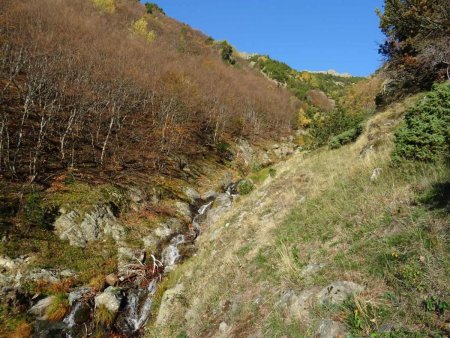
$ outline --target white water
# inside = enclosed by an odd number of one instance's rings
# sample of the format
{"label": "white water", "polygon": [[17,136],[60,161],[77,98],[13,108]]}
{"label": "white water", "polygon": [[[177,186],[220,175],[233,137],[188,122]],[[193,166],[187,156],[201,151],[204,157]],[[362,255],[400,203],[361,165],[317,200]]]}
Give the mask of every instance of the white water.
{"label": "white water", "polygon": [[212,200],[211,202],[210,202],[206,204],[201,206],[198,210],[198,215],[202,215],[209,209],[213,202]]}
{"label": "white water", "polygon": [[[134,334],[144,327],[149,318],[152,306],[152,300],[156,290],[158,278],[154,278],[150,283],[148,287],[144,289],[129,289],[127,293],[127,305],[122,311],[124,321],[123,324],[125,324],[121,331],[127,334]],[[161,260],[165,267],[166,271],[170,271],[179,261],[181,257],[178,247],[181,244],[185,243],[186,239],[183,234],[178,234],[172,238],[170,242],[162,252],[162,256]],[[63,321],[67,325],[66,338],[72,338],[72,329],[76,327],[75,316],[77,312],[82,304],[80,302],[76,302],[69,313]],[[200,231],[200,227],[199,220],[211,207],[214,201],[210,201],[200,207],[192,221],[194,228]],[[226,193],[231,194],[231,186]]]}
{"label": "white water", "polygon": [[[139,290],[137,294],[130,294],[128,298],[128,306],[127,304],[128,314],[126,320],[127,322],[133,330],[135,332],[141,329],[148,321],[151,309],[153,296],[156,291],[156,279],[153,279],[146,290]],[[142,305],[142,297],[145,296],[145,300]]]}
{"label": "white water", "polygon": [[[74,306],[72,308],[70,312],[63,321],[67,326],[67,327],[69,330],[73,328],[76,324],[75,320],[75,316],[81,304],[80,302],[76,302]],[[71,334],[67,332],[66,333],[66,338],[72,338]]]}

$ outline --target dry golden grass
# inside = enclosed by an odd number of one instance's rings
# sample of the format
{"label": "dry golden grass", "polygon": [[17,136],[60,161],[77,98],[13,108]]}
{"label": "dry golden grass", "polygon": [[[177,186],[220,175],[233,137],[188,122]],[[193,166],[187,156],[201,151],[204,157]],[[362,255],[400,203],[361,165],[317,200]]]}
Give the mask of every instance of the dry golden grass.
{"label": "dry golden grass", "polygon": [[53,295],[52,302],[45,312],[45,316],[44,317],[48,320],[52,322],[56,322],[60,321],[66,316],[70,309],[69,300],[68,302],[67,294],[65,293],[60,293]]}
{"label": "dry golden grass", "polygon": [[115,313],[114,313],[109,310],[103,304],[97,307],[96,307],[94,315],[94,320],[97,325],[110,326],[113,322],[115,317]]}
{"label": "dry golden grass", "polygon": [[32,336],[32,332],[33,328],[32,325],[26,322],[23,322],[19,324],[11,334],[10,338],[28,338]]}

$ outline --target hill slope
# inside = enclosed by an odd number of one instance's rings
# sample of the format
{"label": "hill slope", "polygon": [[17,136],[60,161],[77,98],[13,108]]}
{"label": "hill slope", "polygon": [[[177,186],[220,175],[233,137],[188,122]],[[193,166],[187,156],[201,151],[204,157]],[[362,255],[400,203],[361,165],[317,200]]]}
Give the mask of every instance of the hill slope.
{"label": "hill slope", "polygon": [[392,167],[390,159],[393,132],[400,121],[406,106],[412,103],[414,99],[395,105],[370,120],[366,131],[356,143],[334,151],[322,150],[307,154],[298,154],[276,166],[277,176],[268,180],[250,196],[241,198],[230,212],[213,225],[200,237],[199,253],[170,275],[157,319],[147,336],[234,337],[305,337],[317,334],[322,337],[352,336],[357,337],[373,335],[391,337],[430,336],[446,333],[448,277],[448,218],[444,209],[429,206],[423,196],[448,178],[448,170],[441,165],[421,164]]}
{"label": "hill slope", "polygon": [[0,71],[2,116],[0,134],[0,170],[4,177],[44,181],[48,177],[69,168],[88,169],[96,168],[110,175],[123,171],[167,170],[174,167],[171,158],[179,154],[195,156],[214,147],[223,140],[269,138],[279,137],[289,131],[290,122],[297,103],[286,91],[277,87],[249,68],[224,62],[219,51],[205,35],[167,17],[157,10],[147,14],[145,7],[135,0],[17,1],[6,0],[1,3],[1,58]]}

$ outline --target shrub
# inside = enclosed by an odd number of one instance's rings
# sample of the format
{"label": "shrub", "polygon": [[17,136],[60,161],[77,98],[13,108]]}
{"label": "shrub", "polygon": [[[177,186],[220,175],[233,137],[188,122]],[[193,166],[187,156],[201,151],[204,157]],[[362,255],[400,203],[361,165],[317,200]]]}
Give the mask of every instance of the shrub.
{"label": "shrub", "polygon": [[269,168],[269,174],[271,178],[272,176],[272,178],[276,176],[276,169],[272,168]]}
{"label": "shrub", "polygon": [[156,36],[154,31],[149,31],[148,29],[148,25],[147,20],[143,17],[133,23],[132,26],[132,30],[134,33],[143,37],[148,41],[151,42],[155,39]]}
{"label": "shrub", "polygon": [[223,60],[224,61],[229,63],[230,64],[234,65],[236,62],[236,61],[233,56],[233,48],[227,41],[223,41],[221,44],[221,56]]}
{"label": "shrub", "polygon": [[11,338],[27,338],[32,336],[32,329],[33,329],[32,325],[24,321],[17,325],[17,326],[11,335]]}
{"label": "shrub", "polygon": [[361,123],[363,119],[363,115],[358,115],[350,114],[341,109],[337,109],[325,114],[318,113],[316,109],[309,108],[306,113],[311,119],[311,123],[309,129],[309,134],[311,138],[311,145],[314,147],[322,146],[330,142],[332,137],[354,129],[356,133],[360,127],[358,127]]}
{"label": "shrub", "polygon": [[152,3],[145,3],[145,6],[148,14],[153,14],[157,12],[161,13],[161,14],[165,15],[165,13],[162,8],[157,5],[158,4]]}
{"label": "shrub", "polygon": [[242,180],[238,183],[237,190],[240,195],[246,195],[250,193],[254,188],[254,186],[252,182],[248,180]]}
{"label": "shrub", "polygon": [[413,107],[406,112],[404,122],[400,127],[395,134],[395,142],[393,154],[394,160],[398,161],[402,159],[431,162],[442,158],[446,155],[448,156],[450,141],[450,83],[446,83],[438,85],[434,85],[432,90],[426,97]]}
{"label": "shrub", "polygon": [[95,7],[103,11],[110,13],[114,13],[116,7],[115,4],[115,0],[92,0]]}
{"label": "shrub", "polygon": [[341,146],[355,141],[362,132],[363,128],[360,124],[356,127],[351,129],[331,138],[329,142],[329,146],[331,149],[335,149],[341,147]]}
{"label": "shrub", "polygon": [[224,141],[217,142],[216,149],[218,153],[221,158],[228,161],[232,161],[234,157],[233,151],[229,143],[228,143]]}

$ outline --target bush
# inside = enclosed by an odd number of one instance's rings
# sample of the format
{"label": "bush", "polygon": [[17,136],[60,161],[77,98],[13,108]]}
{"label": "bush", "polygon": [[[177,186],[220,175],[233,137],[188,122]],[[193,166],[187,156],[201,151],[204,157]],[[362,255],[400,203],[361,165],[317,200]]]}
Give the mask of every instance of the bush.
{"label": "bush", "polygon": [[250,193],[254,188],[254,186],[252,182],[248,180],[242,180],[238,183],[237,188],[237,190],[240,195],[246,195]]}
{"label": "bush", "polygon": [[155,39],[156,35],[154,31],[152,30],[148,31],[148,23],[144,16],[138,20],[133,23],[132,25],[132,29],[134,33],[141,36],[147,40],[147,41],[151,42]]}
{"label": "bush", "polygon": [[224,61],[229,63],[232,65],[233,65],[237,62],[236,61],[233,56],[233,48],[227,41],[223,41],[221,44],[221,56],[223,60]]}
{"label": "bush", "polygon": [[161,13],[161,14],[165,15],[165,13],[162,8],[157,5],[158,4],[152,3],[145,3],[145,6],[148,14],[153,14],[157,12]]}
{"label": "bush", "polygon": [[350,114],[341,109],[335,109],[334,111],[324,114],[318,113],[317,110],[310,108],[306,113],[311,119],[309,130],[309,134],[311,138],[310,142],[312,147],[318,147],[331,143],[331,138],[335,136],[339,136],[344,133],[350,132],[352,130],[357,133],[362,131],[360,125],[363,119],[363,115],[358,115]]}
{"label": "bush", "polygon": [[405,113],[405,119],[403,123],[395,134],[395,142],[393,154],[394,161],[398,161],[403,159],[430,162],[441,159],[449,154],[450,136],[450,83],[446,83],[438,85],[434,85],[432,91],[421,101]]}
{"label": "bush", "polygon": [[331,138],[329,142],[329,146],[331,149],[335,149],[341,147],[341,146],[355,141],[362,132],[363,128],[360,124],[356,127],[351,129]]}

